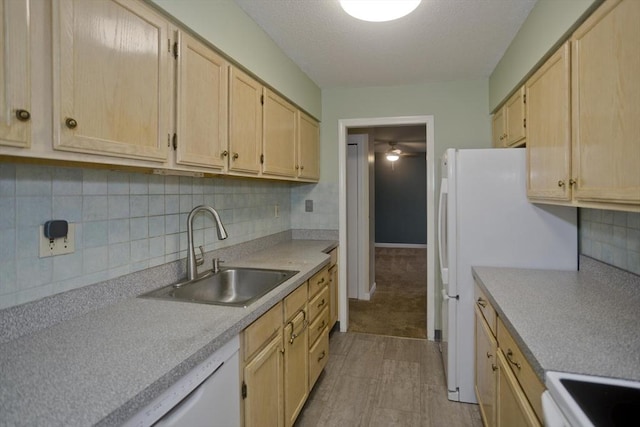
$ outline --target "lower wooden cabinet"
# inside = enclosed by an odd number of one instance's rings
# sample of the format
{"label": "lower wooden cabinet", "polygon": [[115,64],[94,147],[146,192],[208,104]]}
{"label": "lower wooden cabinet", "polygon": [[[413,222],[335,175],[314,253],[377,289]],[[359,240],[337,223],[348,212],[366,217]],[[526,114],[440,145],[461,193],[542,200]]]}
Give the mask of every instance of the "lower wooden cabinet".
{"label": "lower wooden cabinet", "polygon": [[329,252],[331,259],[329,269],[329,292],[330,296],[329,329],[331,330],[337,321],[338,320],[339,294],[339,277],[337,260],[338,254],[338,247]]}
{"label": "lower wooden cabinet", "polygon": [[310,323],[309,342],[309,389],[311,389],[319,377],[320,373],[327,363],[329,352],[328,346],[330,301],[329,282],[329,266],[326,266],[309,279],[309,319]]}
{"label": "lower wooden cabinet", "polygon": [[307,399],[309,390],[308,375],[309,366],[308,361],[308,336],[309,332],[307,320],[307,285],[302,285],[285,299],[285,310],[291,313],[285,317],[286,323],[284,329],[284,402],[285,424],[288,427],[292,426]]}
{"label": "lower wooden cabinet", "polygon": [[499,427],[524,426],[541,426],[534,412],[525,395],[502,352],[498,352],[497,360],[498,374],[498,390],[497,421],[496,425]]}
{"label": "lower wooden cabinet", "polygon": [[475,341],[476,345],[475,372],[475,390],[480,410],[484,425],[489,426],[495,425],[496,400],[497,366],[497,342],[493,334],[484,319],[481,311],[476,307],[475,314],[476,312]]}

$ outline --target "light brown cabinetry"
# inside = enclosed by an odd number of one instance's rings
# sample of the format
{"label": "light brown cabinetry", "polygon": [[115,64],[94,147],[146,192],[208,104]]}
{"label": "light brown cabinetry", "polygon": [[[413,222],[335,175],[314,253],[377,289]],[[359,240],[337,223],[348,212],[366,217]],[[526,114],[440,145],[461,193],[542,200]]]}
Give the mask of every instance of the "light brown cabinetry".
{"label": "light brown cabinetry", "polygon": [[29,6],[27,0],[0,1],[0,145],[4,145],[23,148],[29,148],[31,140],[31,99],[29,25]]}
{"label": "light brown cabinetry", "polygon": [[317,380],[322,370],[327,364],[329,353],[329,306],[330,302],[329,279],[329,266],[327,265],[308,280],[309,292],[309,315],[310,319],[309,352],[309,388],[311,389]]}
{"label": "light brown cabinetry", "polygon": [[259,82],[235,67],[230,67],[229,98],[229,171],[242,174],[256,175],[260,174],[260,157],[262,153],[262,138],[263,130],[262,103],[263,87]]}
{"label": "light brown cabinetry", "polygon": [[636,25],[640,17],[640,3],[633,0],[606,0],[572,35],[567,45],[563,45],[528,81],[527,110],[528,184],[528,196],[533,201],[566,204],[575,206],[640,211],[640,130],[640,83],[635,76],[640,75],[640,63],[637,59],[637,41],[640,37],[640,27]]}
{"label": "light brown cabinetry", "polygon": [[526,359],[481,289],[476,284],[475,289],[476,304],[475,309],[475,389],[483,421],[485,426],[540,426],[543,418],[541,396],[545,388]]}
{"label": "light brown cabinetry", "polygon": [[307,398],[309,390],[308,375],[309,366],[308,361],[308,337],[309,333],[307,315],[307,286],[302,285],[284,299],[285,313],[284,340],[284,400],[285,426],[289,427],[293,425]]}
{"label": "light brown cabinetry", "polygon": [[304,113],[298,111],[298,127],[297,150],[297,161],[296,165],[297,177],[303,179],[318,180],[320,176],[319,161],[319,127],[318,122]]}
{"label": "light brown cabinetry", "polygon": [[242,391],[244,426],[259,426],[280,427],[284,426],[284,371],[282,326],[283,318],[283,304],[279,303],[246,328],[242,334],[242,349],[244,362]]}
{"label": "light brown cabinetry", "polygon": [[169,111],[172,87],[169,78],[170,65],[168,54],[168,20],[142,2],[131,0],[58,0],[53,6],[54,92],[53,125],[54,149],[156,161],[160,163],[166,162],[169,130]]}
{"label": "light brown cabinetry", "polygon": [[228,110],[227,106],[228,74],[228,62],[206,45],[185,32],[179,31],[177,46],[177,98],[176,108],[177,136],[173,142],[176,153],[176,163],[188,166],[195,166],[222,172],[227,170],[227,132]]}
{"label": "light brown cabinetry", "polygon": [[296,156],[297,126],[297,109],[283,98],[265,87],[264,94],[263,117],[263,158],[262,171],[264,175],[271,175],[292,178],[296,176]]}
{"label": "light brown cabinetry", "polygon": [[498,148],[519,146],[525,144],[525,128],[526,124],[525,115],[525,102],[524,87],[521,87],[508,99],[501,109],[494,114],[492,121],[493,145]]}
{"label": "light brown cabinetry", "polygon": [[542,198],[567,201],[571,199],[571,142],[570,119],[570,78],[569,43],[567,42],[547,60],[525,84],[527,100],[526,113],[528,119],[527,136],[527,194],[529,198]]}

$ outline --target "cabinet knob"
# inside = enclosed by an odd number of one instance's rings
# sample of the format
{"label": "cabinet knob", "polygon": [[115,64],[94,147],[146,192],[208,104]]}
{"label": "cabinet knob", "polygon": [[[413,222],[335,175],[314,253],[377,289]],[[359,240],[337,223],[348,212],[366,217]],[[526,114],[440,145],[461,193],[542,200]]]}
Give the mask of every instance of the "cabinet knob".
{"label": "cabinet knob", "polygon": [[326,355],[325,351],[324,352],[323,350],[318,358],[318,362],[320,362]]}
{"label": "cabinet knob", "polygon": [[300,166],[300,170],[304,170],[304,166]]}
{"label": "cabinet knob", "polygon": [[67,118],[65,121],[65,125],[70,129],[75,129],[78,125],[77,121],[75,119],[71,118]]}
{"label": "cabinet knob", "polygon": [[490,352],[487,352],[486,354],[487,358],[491,358],[492,356]]}
{"label": "cabinet knob", "polygon": [[299,169],[299,165],[296,164],[295,167],[296,171],[297,170]]}
{"label": "cabinet knob", "polygon": [[565,186],[565,182],[563,180],[559,180],[558,183],[558,187],[563,187]]}
{"label": "cabinet knob", "polygon": [[239,154],[236,152],[235,152],[232,157],[234,161],[235,160],[239,158]]}
{"label": "cabinet knob", "polygon": [[569,185],[572,186],[577,185],[577,180],[576,180],[572,178],[569,181]]}
{"label": "cabinet knob", "polygon": [[226,150],[222,152],[221,155],[223,157],[229,156],[228,155],[228,151]]}
{"label": "cabinet knob", "polygon": [[491,364],[492,371],[496,371],[497,370],[497,366],[495,364]]}
{"label": "cabinet knob", "polygon": [[478,298],[477,303],[480,307],[485,308],[486,306],[486,300],[485,302],[482,298]]}
{"label": "cabinet knob", "polygon": [[16,111],[16,118],[20,121],[25,122],[29,120],[30,118],[30,112],[24,109],[19,109],[17,110]]}

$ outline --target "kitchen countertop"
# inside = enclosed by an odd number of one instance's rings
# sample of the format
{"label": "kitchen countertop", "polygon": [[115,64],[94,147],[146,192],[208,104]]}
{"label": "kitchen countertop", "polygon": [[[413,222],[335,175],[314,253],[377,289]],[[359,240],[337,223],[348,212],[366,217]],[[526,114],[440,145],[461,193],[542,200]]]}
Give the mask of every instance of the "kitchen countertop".
{"label": "kitchen countertop", "polygon": [[557,271],[507,268],[473,267],[473,274],[498,314],[543,383],[545,371],[558,371],[619,378],[640,381],[640,335],[637,330],[640,319],[640,277],[619,270],[586,257],[580,257],[580,271]]}
{"label": "kitchen countertop", "polygon": [[130,298],[3,344],[0,349],[0,425],[116,425],[125,422],[178,380],[329,262],[327,251],[337,246],[336,241],[306,240],[290,240],[232,262],[232,266],[298,270],[297,274],[246,308],[241,308],[139,298]]}

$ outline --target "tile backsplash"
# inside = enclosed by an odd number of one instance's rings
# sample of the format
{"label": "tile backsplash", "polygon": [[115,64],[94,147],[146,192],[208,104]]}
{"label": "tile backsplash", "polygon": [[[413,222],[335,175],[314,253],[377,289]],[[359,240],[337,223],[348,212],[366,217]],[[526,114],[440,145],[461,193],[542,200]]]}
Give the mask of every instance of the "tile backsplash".
{"label": "tile backsplash", "polygon": [[640,212],[623,212],[581,208],[580,213],[580,253],[635,274],[640,274]]}
{"label": "tile backsplash", "polygon": [[[283,182],[221,178],[199,178],[153,175],[92,169],[54,167],[6,163],[0,163],[0,309],[102,281],[186,257],[186,218],[191,209],[200,204],[212,205],[218,212],[229,235],[228,240],[218,241],[212,217],[203,214],[196,217],[194,225],[194,242],[208,251],[240,243],[291,229],[291,184]],[[50,219],[64,219],[76,225],[75,253],[39,259],[39,226]]]}

